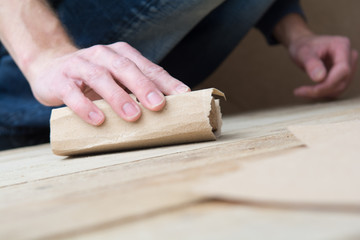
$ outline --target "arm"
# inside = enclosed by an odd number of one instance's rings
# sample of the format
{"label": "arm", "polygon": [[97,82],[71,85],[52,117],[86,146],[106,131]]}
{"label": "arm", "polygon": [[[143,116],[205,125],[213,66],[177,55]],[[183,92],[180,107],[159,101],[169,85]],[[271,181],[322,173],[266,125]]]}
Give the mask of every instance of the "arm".
{"label": "arm", "polygon": [[45,0],[23,0],[19,1],[3,0],[0,3],[0,39],[11,55],[27,79],[37,100],[45,105],[52,106],[67,105],[86,122],[95,125],[100,125],[104,120],[104,115],[91,100],[103,97],[111,106],[118,115],[128,121],[135,121],[141,116],[140,108],[128,94],[126,88],[134,93],[143,105],[147,108],[154,111],[162,109],[165,104],[164,94],[174,94],[189,91],[189,88],[179,81],[170,76],[165,70],[146,59],[136,50],[127,44],[122,42],[106,45],[100,45],[85,49],[78,49],[73,43],[55,14],[47,4]]}
{"label": "arm", "polygon": [[305,22],[301,16],[297,14],[288,14],[277,23],[273,32],[275,38],[287,48],[291,57],[299,67],[301,67],[316,84],[309,86],[303,86],[294,90],[295,96],[313,98],[336,97],[342,93],[349,85],[354,75],[356,68],[358,56],[357,51],[351,48],[349,39],[339,36],[322,36],[314,34],[307,26]]}
{"label": "arm", "polygon": [[54,14],[47,5],[45,1],[30,1],[32,0],[18,1],[4,0],[0,2],[0,39],[19,67],[24,74],[29,77],[31,76],[32,67],[46,55],[60,55],[70,53],[76,51],[76,48]]}

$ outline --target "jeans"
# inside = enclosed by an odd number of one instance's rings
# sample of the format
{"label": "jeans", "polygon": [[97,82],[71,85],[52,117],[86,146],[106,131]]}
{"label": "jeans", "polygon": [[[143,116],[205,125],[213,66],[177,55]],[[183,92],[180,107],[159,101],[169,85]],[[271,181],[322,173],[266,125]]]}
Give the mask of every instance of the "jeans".
{"label": "jeans", "polygon": [[[244,36],[256,23],[275,0],[147,0],[85,0],[81,1],[65,0],[52,0],[52,5],[68,32],[80,48],[85,48],[97,44],[108,44],[123,40],[137,49],[146,57],[162,66],[172,75],[190,86],[194,86],[209,76],[234,48]],[[49,141],[49,120],[51,112],[51,108],[42,105],[36,101],[26,80],[2,45],[0,43],[0,150],[17,147],[37,144]]]}

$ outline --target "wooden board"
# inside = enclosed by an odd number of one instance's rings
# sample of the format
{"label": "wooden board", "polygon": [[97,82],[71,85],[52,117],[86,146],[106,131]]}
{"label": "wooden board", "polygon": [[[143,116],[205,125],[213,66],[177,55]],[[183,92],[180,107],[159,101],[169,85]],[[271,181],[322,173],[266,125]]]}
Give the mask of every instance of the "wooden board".
{"label": "wooden board", "polygon": [[[239,228],[235,221],[241,221],[245,227],[259,218],[258,227],[262,227],[268,231],[280,229],[282,222],[286,222],[296,232],[304,234],[305,238],[315,236],[325,228],[313,229],[311,224],[332,225],[331,231],[342,237],[359,237],[359,212],[338,212],[330,210],[294,209],[289,210],[242,204],[216,203],[193,194],[192,187],[201,180],[232,171],[241,171],[241,162],[250,161],[252,156],[272,154],[304,146],[285,128],[290,125],[310,123],[316,124],[346,121],[360,118],[360,99],[349,100],[249,113],[224,118],[223,134],[218,141],[189,144],[114,153],[84,157],[67,158],[53,155],[48,144],[32,147],[0,152],[0,239],[63,239],[76,237],[86,239],[118,239],[117,235],[135,239],[143,234],[155,239],[169,239],[167,229],[192,229],[181,234],[178,238],[189,236],[195,239],[207,236],[230,238],[234,236],[258,236],[257,228]],[[269,220],[276,216],[275,224]],[[154,226],[154,235],[149,234]],[[191,223],[198,227],[191,228]],[[211,234],[215,229],[218,234]],[[219,216],[224,222],[219,222]],[[229,218],[229,224],[224,223]],[[299,223],[306,223],[306,227]],[[211,227],[218,224],[218,228]],[[247,222],[246,218],[253,219]]]}

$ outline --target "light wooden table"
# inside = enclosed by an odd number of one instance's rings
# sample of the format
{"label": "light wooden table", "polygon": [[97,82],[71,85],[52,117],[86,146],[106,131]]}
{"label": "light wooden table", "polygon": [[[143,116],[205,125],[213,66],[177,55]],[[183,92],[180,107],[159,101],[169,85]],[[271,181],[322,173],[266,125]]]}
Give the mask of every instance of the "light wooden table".
{"label": "light wooden table", "polygon": [[192,188],[198,181],[233,171],[242,171],[237,167],[239,163],[259,154],[266,154],[298,147],[303,145],[285,128],[290,125],[306,123],[331,123],[360,118],[360,98],[327,103],[255,112],[224,118],[223,136],[218,141],[189,144],[74,158],[66,158],[53,155],[48,144],[32,147],[0,152],[0,239],[360,239],[360,212],[347,212],[335,210],[303,209],[238,204],[205,198],[195,193]]}

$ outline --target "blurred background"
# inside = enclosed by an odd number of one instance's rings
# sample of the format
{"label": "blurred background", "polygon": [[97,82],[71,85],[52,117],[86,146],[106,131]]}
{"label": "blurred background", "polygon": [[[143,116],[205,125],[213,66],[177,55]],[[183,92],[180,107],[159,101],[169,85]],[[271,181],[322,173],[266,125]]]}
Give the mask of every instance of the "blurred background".
{"label": "blurred background", "polygon": [[[216,87],[226,93],[227,101],[222,102],[222,110],[224,114],[233,114],[241,112],[261,109],[300,104],[304,103],[309,104],[314,103],[308,100],[300,99],[293,97],[293,89],[300,85],[312,83],[307,77],[290,59],[285,49],[281,46],[268,46],[264,38],[258,30],[254,29],[248,35],[238,46],[221,66],[217,69],[213,75],[196,88]],[[305,12],[309,26],[315,32],[320,34],[343,35],[349,37],[355,49],[360,50],[360,0],[345,0],[341,1],[331,0],[302,0],[302,6]],[[355,97],[360,95],[360,76],[358,71],[349,89],[339,99]]]}

